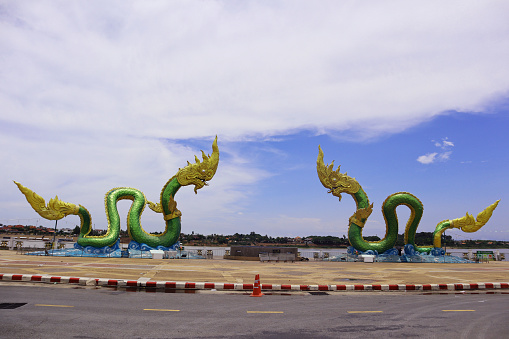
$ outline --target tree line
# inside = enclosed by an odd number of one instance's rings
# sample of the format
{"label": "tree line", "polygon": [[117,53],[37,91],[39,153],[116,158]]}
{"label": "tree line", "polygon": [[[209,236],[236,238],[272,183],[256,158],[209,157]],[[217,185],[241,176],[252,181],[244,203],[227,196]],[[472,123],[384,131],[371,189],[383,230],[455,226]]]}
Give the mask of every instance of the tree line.
{"label": "tree line", "polygon": [[[241,245],[268,245],[310,247],[318,246],[321,247],[330,247],[345,248],[351,245],[348,239],[344,234],[342,237],[332,236],[321,236],[313,235],[302,237],[273,237],[266,235],[261,235],[254,232],[247,234],[242,234],[236,233],[232,235],[225,235],[213,234],[209,235],[195,234],[194,232],[190,234],[181,233],[180,240],[183,245],[215,245],[222,246]],[[449,235],[442,235],[442,247],[471,248],[509,248],[509,242],[505,241],[483,240],[455,240]],[[433,245],[433,232],[420,232],[415,234],[415,242],[417,246],[424,246],[428,247]],[[395,247],[404,247],[404,234],[398,234],[397,241]],[[382,239],[377,236],[367,236],[363,238],[368,241],[378,241]]]}
{"label": "tree line", "polygon": [[[350,246],[348,239],[344,234],[342,237],[332,236],[325,236],[311,235],[303,237],[274,237],[267,235],[261,235],[254,232],[247,234],[236,233],[232,235],[213,234],[209,235],[205,235],[192,232],[191,234],[181,233],[179,239],[183,245],[212,246],[253,245],[268,245],[287,246],[310,247],[321,247],[344,248]],[[482,240],[455,240],[449,235],[442,235],[442,247],[469,248],[509,248],[509,241]],[[9,230],[2,228],[6,227],[0,223],[0,233],[4,232],[15,231],[26,234],[47,234],[52,229],[41,226],[37,227],[33,226],[9,226]],[[433,246],[433,232],[420,232],[415,234],[415,243],[419,246]],[[395,247],[404,247],[404,235],[399,233]],[[89,235],[96,236],[104,234],[107,230],[92,230]],[[368,241],[377,241],[382,240],[377,236],[367,236],[363,238]],[[75,236],[79,235],[80,231],[80,227],[76,225],[71,234]],[[129,238],[127,230],[121,230],[120,233],[121,238]],[[57,230],[57,235],[65,235],[61,230]],[[152,232],[152,234],[160,234],[163,232]]]}

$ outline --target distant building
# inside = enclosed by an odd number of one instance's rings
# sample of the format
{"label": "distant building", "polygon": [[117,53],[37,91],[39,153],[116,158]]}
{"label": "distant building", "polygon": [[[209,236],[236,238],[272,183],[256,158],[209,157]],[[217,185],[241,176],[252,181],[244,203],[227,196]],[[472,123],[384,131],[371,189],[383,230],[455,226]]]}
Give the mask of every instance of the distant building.
{"label": "distant building", "polygon": [[224,257],[225,259],[240,260],[253,260],[257,261],[260,260],[260,254],[293,254],[293,261],[298,255],[298,247],[283,247],[261,246],[241,246],[233,245],[230,249],[230,255],[225,255]]}

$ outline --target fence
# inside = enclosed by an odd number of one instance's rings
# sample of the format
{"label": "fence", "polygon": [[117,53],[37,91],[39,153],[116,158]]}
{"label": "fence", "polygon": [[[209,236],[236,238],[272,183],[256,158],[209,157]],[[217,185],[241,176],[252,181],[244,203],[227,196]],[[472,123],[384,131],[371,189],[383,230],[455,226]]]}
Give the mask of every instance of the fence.
{"label": "fence", "polygon": [[303,251],[299,251],[300,256],[303,257],[310,259],[317,260],[321,260],[341,255],[346,255],[346,250],[340,250],[329,249],[325,250]]}
{"label": "fence", "polygon": [[[66,249],[73,252],[67,256],[77,256],[90,257],[95,255],[79,250],[75,250],[72,242],[57,242],[54,252],[52,249],[52,242],[32,239],[6,238],[0,239],[0,250],[15,250],[20,254],[26,254],[36,252],[32,255],[66,256],[65,254],[59,254],[56,250]],[[364,259],[353,255],[347,255],[346,249],[316,249],[300,248],[297,256],[311,260],[322,260],[345,261],[349,262],[356,261],[361,261]],[[506,260],[509,255],[509,249],[480,250],[476,249],[471,250],[465,249],[453,249],[447,251],[447,256],[468,259],[474,261],[483,262],[489,260]],[[218,259],[222,258],[226,255],[230,255],[230,247],[185,246],[185,250],[179,251],[177,257],[181,259],[201,258],[204,259]],[[139,251],[139,253],[133,253],[129,257],[144,258],[152,258],[150,251]],[[477,255],[476,251],[485,252],[489,251],[493,253],[491,258]],[[100,256],[104,257],[127,257],[126,253],[122,254],[118,253]],[[378,256],[374,261],[393,261],[397,258],[390,258]],[[448,262],[457,258],[447,258],[441,257],[442,262]]]}
{"label": "fence", "polygon": [[259,256],[261,262],[268,261],[290,261],[295,262],[296,258],[295,254],[291,253],[260,253]]}

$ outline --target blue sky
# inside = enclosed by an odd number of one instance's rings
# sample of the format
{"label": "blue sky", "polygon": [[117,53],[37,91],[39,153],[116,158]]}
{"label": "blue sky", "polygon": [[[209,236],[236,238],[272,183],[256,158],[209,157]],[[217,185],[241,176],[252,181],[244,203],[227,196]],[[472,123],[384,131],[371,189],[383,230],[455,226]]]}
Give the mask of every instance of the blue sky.
{"label": "blue sky", "polygon": [[[489,223],[475,234],[449,231],[457,239],[486,239],[509,240],[508,181],[509,71],[509,24],[505,17],[509,7],[506,1],[492,1],[489,5],[473,1],[424,2],[250,1],[235,2],[213,1],[108,1],[106,6],[100,1],[30,1],[0,3],[0,138],[1,172],[0,223],[54,225],[36,215],[11,180],[16,180],[48,199],[55,197],[89,208],[95,228],[106,228],[103,197],[110,188],[127,186],[141,189],[149,200],[156,201],[163,184],[202,149],[209,154],[214,136],[218,135],[221,158],[216,177],[196,195],[190,187],[181,188],[176,198],[182,217],[182,231],[207,234],[258,233],[276,236],[347,235],[348,219],[356,207],[348,195],[341,202],[326,193],[315,172],[319,144],[329,164],[332,160],[362,185],[375,207],[363,234],[383,236],[385,228],[380,208],[387,195],[400,191],[410,191],[424,203],[424,216],[418,231],[432,231],[440,220],[462,217],[467,211],[475,216],[498,198],[502,200]],[[161,216],[145,210],[141,224],[148,231],[163,231]],[[59,227],[73,227],[80,221],[75,216],[59,220]],[[126,217],[130,202],[119,202],[120,214]],[[401,224],[408,216],[408,209],[398,207]]]}

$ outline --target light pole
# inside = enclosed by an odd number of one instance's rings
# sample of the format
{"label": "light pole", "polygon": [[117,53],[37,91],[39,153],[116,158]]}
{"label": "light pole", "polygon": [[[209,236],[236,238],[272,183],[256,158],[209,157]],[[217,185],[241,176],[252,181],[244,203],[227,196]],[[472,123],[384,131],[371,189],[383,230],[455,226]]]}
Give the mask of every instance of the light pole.
{"label": "light pole", "polygon": [[443,234],[444,238],[444,264],[446,261],[446,235],[444,230]]}
{"label": "light pole", "polygon": [[54,253],[55,243],[57,228],[57,224],[58,220],[55,220],[54,236],[53,239],[52,253],[52,257]]}

